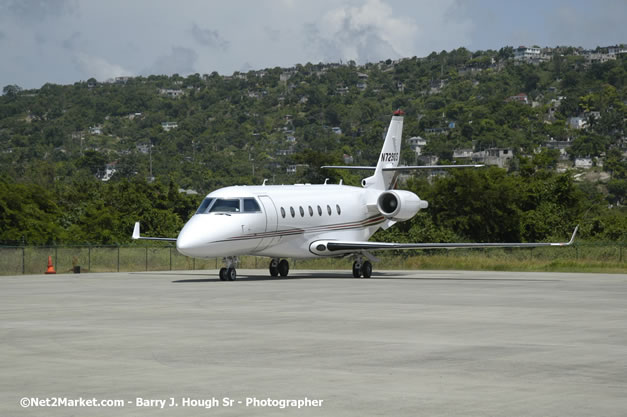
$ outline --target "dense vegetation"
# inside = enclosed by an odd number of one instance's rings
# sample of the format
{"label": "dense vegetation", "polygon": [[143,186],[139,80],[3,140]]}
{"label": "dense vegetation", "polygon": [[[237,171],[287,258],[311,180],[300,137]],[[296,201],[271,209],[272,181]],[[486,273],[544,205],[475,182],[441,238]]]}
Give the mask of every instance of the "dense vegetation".
{"label": "dense vegetation", "polygon": [[[102,84],[93,79],[68,86],[48,84],[37,90],[23,90],[13,85],[6,86],[0,99],[0,241],[32,244],[59,243],[128,243],[134,220],[142,220],[145,232],[174,237],[203,194],[224,185],[261,183],[265,177],[272,183],[321,182],[327,177],[356,185],[360,179],[353,172],[322,172],[318,167],[324,164],[344,164],[343,155],[351,155],[355,164],[370,165],[376,160],[392,109],[401,108],[406,112],[404,137],[421,135],[429,141],[423,152],[451,162],[455,148],[509,147],[516,155],[508,169],[459,170],[433,180],[415,176],[406,185],[430,202],[430,208],[412,220],[382,232],[378,239],[416,241],[472,240],[481,241],[533,241],[562,238],[580,221],[584,239],[627,240],[627,218],[624,205],[627,188],[627,163],[624,157],[627,108],[627,56],[601,64],[591,64],[566,50],[557,51],[550,61],[535,65],[512,61],[512,48],[472,53],[462,48],[429,56],[367,65],[299,65],[290,69],[276,68],[224,77],[215,73],[208,75],[139,77]],[[549,140],[569,142],[568,158],[589,157],[596,163],[591,180],[575,181],[576,170],[558,172],[559,152],[546,146]],[[589,123],[585,129],[574,129],[567,124],[570,117],[585,117]],[[525,92],[534,106],[506,99]],[[416,156],[407,146],[403,152],[404,163],[416,163]],[[195,189],[200,195],[179,194],[179,188]],[[161,126],[165,122],[176,122],[179,126],[168,131]]]}

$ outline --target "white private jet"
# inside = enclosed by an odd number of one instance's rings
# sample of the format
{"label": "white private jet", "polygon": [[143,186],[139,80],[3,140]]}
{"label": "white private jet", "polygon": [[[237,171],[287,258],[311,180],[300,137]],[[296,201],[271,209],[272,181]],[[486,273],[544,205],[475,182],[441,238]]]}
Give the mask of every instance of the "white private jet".
{"label": "white private jet", "polygon": [[393,243],[372,242],[368,240],[379,228],[387,229],[397,222],[409,220],[420,210],[428,207],[428,203],[409,191],[392,189],[401,170],[481,167],[483,165],[398,166],[404,114],[399,110],[394,113],[376,167],[358,166],[325,166],[321,168],[374,170],[374,175],[362,180],[362,188],[352,186],[324,184],[267,185],[255,186],[233,186],[219,189],[208,194],[196,212],[183,228],[177,238],[140,237],[139,221],[135,225],[133,239],[176,241],[177,250],[184,255],[199,258],[223,257],[225,265],[219,272],[220,280],[235,280],[238,255],[266,256],[271,258],[269,270],[271,276],[288,276],[289,264],[285,258],[354,257],[353,276],[369,278],[372,273],[372,251],[391,249],[408,249],[567,246],[573,243],[577,227],[568,243]]}

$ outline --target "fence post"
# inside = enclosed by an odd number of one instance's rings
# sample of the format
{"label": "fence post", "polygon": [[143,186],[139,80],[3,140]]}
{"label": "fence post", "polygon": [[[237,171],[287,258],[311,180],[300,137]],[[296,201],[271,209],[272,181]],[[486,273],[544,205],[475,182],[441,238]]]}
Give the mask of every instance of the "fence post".
{"label": "fence post", "polygon": [[22,247],[22,274],[25,274],[25,247]]}
{"label": "fence post", "polygon": [[58,246],[55,245],[55,260],[54,265],[55,265],[57,270],[59,269],[58,260]]}
{"label": "fence post", "polygon": [[575,246],[576,254],[576,260],[579,260],[579,256],[578,245],[573,245]]}
{"label": "fence post", "polygon": [[145,270],[148,271],[148,247],[146,247],[145,254]]}
{"label": "fence post", "polygon": [[623,247],[622,243],[619,247],[619,261],[622,262],[623,260]]}
{"label": "fence post", "polygon": [[120,272],[120,247],[118,244],[117,249],[117,272]]}
{"label": "fence post", "polygon": [[195,270],[195,258],[192,258],[193,262],[192,261],[193,266],[193,270]]}
{"label": "fence post", "polygon": [[88,246],[88,272],[91,272],[91,246]]}
{"label": "fence post", "polygon": [[172,249],[170,246],[169,251],[169,268],[171,272],[172,269]]}

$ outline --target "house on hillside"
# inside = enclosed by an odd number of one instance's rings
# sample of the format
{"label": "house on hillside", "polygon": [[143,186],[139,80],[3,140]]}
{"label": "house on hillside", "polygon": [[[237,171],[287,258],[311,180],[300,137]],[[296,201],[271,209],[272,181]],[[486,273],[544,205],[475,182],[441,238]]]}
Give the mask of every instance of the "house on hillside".
{"label": "house on hillside", "polygon": [[593,162],[592,158],[587,157],[585,158],[576,158],[574,162],[575,169],[576,168],[589,169],[593,167]]}
{"label": "house on hillside", "polygon": [[513,150],[510,148],[491,148],[483,151],[474,152],[472,156],[472,160],[477,163],[482,163],[486,165],[495,165],[501,168],[507,167],[513,158]]}
{"label": "house on hillside", "polygon": [[427,140],[419,136],[415,136],[408,139],[409,144],[411,149],[416,153],[416,156],[420,156],[422,152],[422,148],[424,148],[427,144]]}
{"label": "house on hillside", "polygon": [[97,125],[89,128],[89,133],[92,135],[102,135],[102,127],[101,125]]}
{"label": "house on hillside", "polygon": [[519,93],[519,94],[512,96],[509,97],[504,101],[509,102],[518,102],[524,104],[530,104],[530,101],[527,94],[525,93]]}
{"label": "house on hillside", "polygon": [[568,119],[567,124],[570,128],[575,129],[583,129],[587,126],[587,122],[584,118],[580,117],[572,117]]}
{"label": "house on hillside", "polygon": [[178,98],[184,95],[184,91],[180,89],[159,89],[159,94],[162,96],[170,98]]}
{"label": "house on hillside", "polygon": [[169,132],[169,131],[178,127],[178,123],[176,122],[162,122],[161,125],[164,131]]}
{"label": "house on hillside", "polygon": [[116,168],[117,162],[118,161],[114,161],[107,164],[106,164],[104,172],[100,178],[103,182],[109,181],[113,175],[117,170]]}
{"label": "house on hillside", "polygon": [[468,148],[466,149],[455,149],[453,152],[453,157],[454,159],[463,158],[467,158],[469,159],[473,157],[473,149]]}

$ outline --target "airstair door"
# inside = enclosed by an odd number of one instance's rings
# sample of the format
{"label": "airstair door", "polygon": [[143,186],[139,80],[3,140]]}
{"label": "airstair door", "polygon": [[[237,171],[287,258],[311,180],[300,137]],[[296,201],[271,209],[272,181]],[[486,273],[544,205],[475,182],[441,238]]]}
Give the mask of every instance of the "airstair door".
{"label": "airstair door", "polygon": [[278,226],[278,214],[275,206],[272,200],[269,196],[259,196],[259,200],[261,201],[266,217],[266,227],[265,231],[266,233],[260,243],[255,250],[259,251],[263,250],[272,245],[278,243],[280,237],[276,235],[276,233]]}

